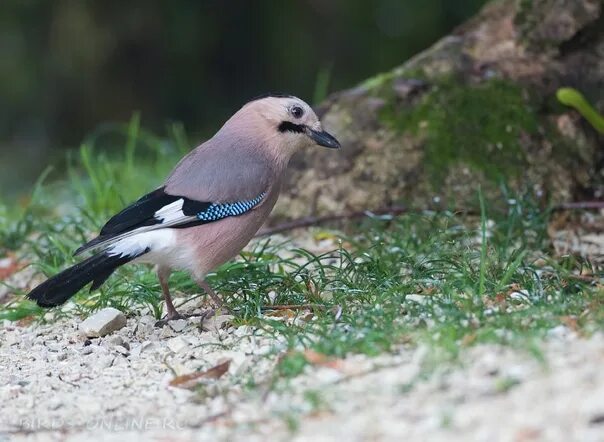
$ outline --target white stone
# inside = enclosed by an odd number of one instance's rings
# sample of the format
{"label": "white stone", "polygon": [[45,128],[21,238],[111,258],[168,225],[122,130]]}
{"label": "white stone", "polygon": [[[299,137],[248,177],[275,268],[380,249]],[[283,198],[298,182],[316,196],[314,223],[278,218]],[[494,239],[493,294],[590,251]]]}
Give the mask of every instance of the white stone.
{"label": "white stone", "polygon": [[14,334],[9,334],[6,339],[5,344],[7,347],[10,346],[17,344],[18,344],[21,342],[21,338],[18,334],[12,333]]}
{"label": "white stone", "polygon": [[530,293],[526,290],[521,290],[512,292],[509,296],[510,298],[523,303],[530,303]]}
{"label": "white stone", "polygon": [[162,341],[163,340],[169,338],[175,337],[176,335],[174,331],[171,327],[162,327],[158,333],[156,333]]}
{"label": "white stone", "polygon": [[117,345],[114,347],[117,352],[125,356],[127,356],[129,355],[129,351],[125,347],[120,345]]}
{"label": "white stone", "polygon": [[221,328],[226,324],[233,320],[235,316],[229,315],[217,315],[204,320],[202,325],[203,329],[207,330],[211,332],[218,333]]}
{"label": "white stone", "polygon": [[167,343],[168,348],[173,352],[176,353],[180,353],[188,349],[189,345],[187,341],[186,341],[181,337],[177,337],[170,339]]}
{"label": "white stone", "polygon": [[148,341],[144,341],[146,342],[143,342],[139,345],[133,346],[133,347],[130,354],[132,357],[136,357],[140,356],[142,352],[148,352],[152,351],[155,347],[155,343]]}
{"label": "white stone", "polygon": [[47,405],[47,407],[51,410],[56,410],[63,406],[63,403],[61,398],[57,397],[54,397],[50,399]]}
{"label": "white stone", "polygon": [[244,326],[237,327],[233,332],[235,336],[241,337],[250,335],[254,334],[253,333],[254,328],[248,325],[242,325]]}
{"label": "white stone", "polygon": [[571,334],[572,336],[572,330],[571,330],[567,327],[564,325],[559,325],[550,329],[549,329],[547,333],[549,337],[557,339],[568,339]]}
{"label": "white stone", "polygon": [[270,304],[274,304],[277,297],[277,292],[273,290],[271,290],[270,292],[269,290],[268,296]]}
{"label": "white stone", "polygon": [[121,336],[117,335],[112,337],[107,340],[108,343],[114,346],[121,346],[127,349],[128,350],[130,350],[130,346],[129,343]]}
{"label": "white stone", "polygon": [[171,328],[176,332],[180,332],[185,329],[189,322],[185,319],[179,319],[177,320],[173,320],[168,323]]}
{"label": "white stone", "polygon": [[405,296],[405,301],[414,302],[419,304],[424,305],[429,301],[429,297],[424,295],[414,294],[409,294]]}
{"label": "white stone", "polygon": [[126,318],[121,311],[114,308],[105,308],[90,316],[79,325],[80,331],[88,337],[101,337],[122,328],[126,325]]}
{"label": "white stone", "polygon": [[101,356],[95,361],[95,365],[98,369],[102,369],[110,367],[113,365],[115,358],[114,356]]}

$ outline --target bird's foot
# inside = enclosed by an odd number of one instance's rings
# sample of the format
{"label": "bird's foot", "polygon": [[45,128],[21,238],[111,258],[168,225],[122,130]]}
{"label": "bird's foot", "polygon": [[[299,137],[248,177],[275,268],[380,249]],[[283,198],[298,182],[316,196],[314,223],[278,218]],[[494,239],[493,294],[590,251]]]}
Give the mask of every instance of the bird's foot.
{"label": "bird's foot", "polygon": [[179,313],[167,316],[163,319],[156,321],[155,326],[159,328],[165,326],[171,321],[181,319],[187,319],[195,317],[200,317],[202,322],[213,317],[213,316],[223,314],[221,313],[229,314],[225,307],[220,307],[216,309],[211,308],[201,313],[193,313],[184,315]]}
{"label": "bird's foot", "polygon": [[163,327],[173,320],[184,319],[186,319],[190,316],[186,315],[182,315],[176,311],[168,314],[165,319],[159,320],[155,323],[155,327],[159,327],[157,328]]}

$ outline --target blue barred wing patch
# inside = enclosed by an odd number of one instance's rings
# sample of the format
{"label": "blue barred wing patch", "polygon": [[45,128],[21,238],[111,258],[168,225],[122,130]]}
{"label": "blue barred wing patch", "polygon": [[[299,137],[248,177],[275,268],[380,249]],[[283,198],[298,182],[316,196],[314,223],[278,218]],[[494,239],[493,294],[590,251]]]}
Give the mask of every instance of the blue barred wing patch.
{"label": "blue barred wing patch", "polygon": [[215,221],[232,216],[238,216],[251,210],[262,201],[266,194],[264,191],[256,198],[249,200],[232,203],[213,203],[206,209],[200,212],[198,212],[196,216],[199,220],[208,222]]}

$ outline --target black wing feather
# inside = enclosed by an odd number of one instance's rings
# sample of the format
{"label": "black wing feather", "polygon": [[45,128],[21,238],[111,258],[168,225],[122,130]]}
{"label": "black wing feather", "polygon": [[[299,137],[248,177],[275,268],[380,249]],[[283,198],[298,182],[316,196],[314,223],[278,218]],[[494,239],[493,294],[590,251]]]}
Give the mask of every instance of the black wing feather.
{"label": "black wing feather", "polygon": [[134,228],[161,223],[154,216],[156,211],[182,198],[181,197],[167,194],[164,192],[164,188],[162,187],[144,196],[112,217],[102,228],[100,232],[100,236],[108,236],[125,232]]}
{"label": "black wing feather", "polygon": [[195,201],[181,196],[168,194],[164,191],[164,187],[162,187],[144,196],[112,217],[101,229],[99,236],[85,244],[76,250],[75,255],[102,242],[129,231],[142,227],[154,225],[163,223],[162,221],[155,217],[156,212],[166,206],[180,200],[184,200],[182,208],[183,214],[187,216],[192,216],[207,209],[213,203]]}

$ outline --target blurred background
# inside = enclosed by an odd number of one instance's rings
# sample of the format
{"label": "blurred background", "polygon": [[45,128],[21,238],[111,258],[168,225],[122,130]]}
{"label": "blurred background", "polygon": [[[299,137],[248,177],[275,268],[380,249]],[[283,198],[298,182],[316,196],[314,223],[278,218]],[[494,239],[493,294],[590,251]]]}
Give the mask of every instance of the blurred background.
{"label": "blurred background", "polygon": [[194,145],[215,131],[220,123],[250,98],[268,91],[289,92],[316,104],[330,92],[351,87],[369,76],[392,68],[433,43],[476,12],[486,0],[335,0],[265,1],[133,0],[129,2],[81,0],[3,0],[0,15],[0,196],[7,197],[28,191],[39,173],[49,164],[60,166],[65,150],[76,147],[101,124],[109,122],[126,122],[139,110],[143,127],[162,136],[173,122],[181,122]]}

